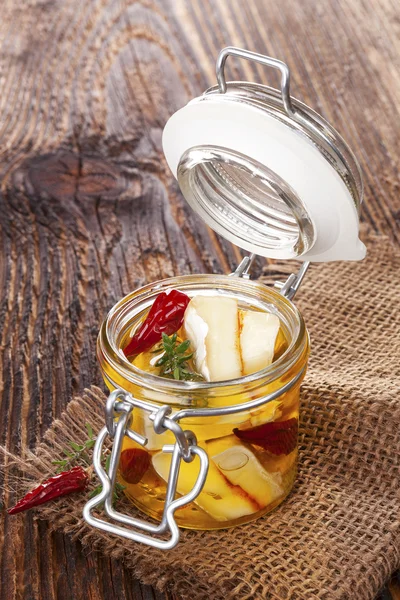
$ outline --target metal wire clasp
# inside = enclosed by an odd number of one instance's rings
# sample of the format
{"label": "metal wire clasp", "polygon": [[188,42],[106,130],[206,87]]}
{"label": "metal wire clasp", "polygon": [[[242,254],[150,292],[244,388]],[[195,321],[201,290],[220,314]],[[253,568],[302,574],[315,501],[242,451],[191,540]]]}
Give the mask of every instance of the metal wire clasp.
{"label": "metal wire clasp", "polygon": [[294,115],[290,94],[290,72],[288,66],[281,61],[274,58],[265,56],[261,54],[235,47],[225,47],[220,52],[216,64],[216,73],[219,89],[221,93],[226,93],[227,87],[224,71],[225,62],[229,55],[255,62],[271,67],[280,71],[281,75],[281,91],[283,104],[286,111],[289,116]]}
{"label": "metal wire clasp", "polygon": [[293,273],[289,276],[285,282],[276,282],[274,287],[278,289],[281,295],[291,300],[293,299],[299,288],[310,265],[310,262],[304,262],[297,273]]}
{"label": "metal wire clasp", "polygon": [[[301,381],[305,371],[304,366],[292,379],[266,396],[235,405],[219,407],[191,408],[182,409],[171,415],[171,408],[165,405],[161,407],[135,398],[130,394],[120,389],[111,393],[106,403],[105,416],[106,425],[99,433],[94,447],[93,458],[94,467],[102,485],[102,491],[84,506],[83,516],[87,523],[104,531],[153,547],[166,550],[175,547],[179,540],[179,530],[174,518],[174,513],[178,508],[195,500],[202,490],[207,476],[209,461],[206,451],[197,446],[196,438],[192,431],[182,430],[178,421],[188,418],[216,417],[250,411],[275,400]],[[147,445],[147,439],[131,429],[132,413],[135,408],[147,411],[156,433],[162,433],[169,429],[175,436],[175,444],[163,446],[162,451],[172,455],[162,520],[158,525],[134,518],[114,510],[112,500],[124,435],[143,446]],[[175,499],[181,459],[190,463],[197,454],[200,460],[199,472],[192,490],[187,494]],[[109,436],[113,441],[109,467],[107,471],[102,464],[102,454],[104,443]],[[104,502],[104,513],[111,520],[107,521],[93,514],[94,509],[99,509]],[[170,532],[170,537],[165,541],[154,536]],[[122,527],[114,522],[119,522],[129,527]],[[152,534],[140,533],[140,531]]]}
{"label": "metal wire clasp", "polygon": [[[88,524],[107,532],[160,549],[167,550],[176,546],[180,536],[179,529],[174,518],[174,513],[178,508],[195,500],[202,490],[208,473],[208,457],[206,451],[197,446],[196,436],[190,431],[184,431],[176,421],[169,418],[172,409],[167,405],[156,409],[149,403],[136,399],[130,394],[121,390],[116,390],[110,394],[106,404],[105,415],[106,426],[99,432],[93,452],[94,468],[102,484],[102,492],[88,501],[83,510],[83,516]],[[124,435],[145,447],[148,439],[131,429],[132,413],[136,407],[148,412],[156,433],[160,434],[169,430],[175,435],[175,444],[163,446],[162,451],[172,455],[162,520],[158,525],[134,518],[115,510],[112,501]],[[200,460],[199,474],[193,487],[189,493],[175,499],[181,459],[190,463],[197,455]],[[109,466],[107,472],[102,464],[102,452],[107,437],[111,438],[113,442]],[[104,502],[104,514],[110,519],[107,521],[93,514],[94,509],[99,509]],[[157,537],[167,533],[171,534],[167,540]],[[125,527],[115,524],[122,523]],[[148,535],[139,531],[150,533]]]}
{"label": "metal wire clasp", "polygon": [[[291,300],[293,299],[299,288],[310,265],[310,262],[304,262],[297,273],[292,273],[285,282],[276,281],[274,287],[278,289],[281,295]],[[255,258],[255,254],[251,254],[244,257],[236,269],[229,275],[233,277],[239,277],[249,279],[251,274],[249,272]]]}

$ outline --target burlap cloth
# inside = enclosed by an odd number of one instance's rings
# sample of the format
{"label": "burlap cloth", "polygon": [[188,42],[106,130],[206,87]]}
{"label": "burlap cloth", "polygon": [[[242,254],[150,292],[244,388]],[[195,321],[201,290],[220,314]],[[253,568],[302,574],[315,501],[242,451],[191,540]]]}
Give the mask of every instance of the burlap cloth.
{"label": "burlap cloth", "polygon": [[[369,255],[363,263],[313,265],[298,294],[298,306],[303,312],[311,335],[312,353],[309,370],[303,387],[300,435],[300,471],[293,493],[275,512],[253,523],[230,530],[210,532],[183,531],[180,544],[170,552],[156,551],[91,529],[82,521],[81,514],[84,498],[79,495],[37,508],[37,518],[51,521],[52,527],[78,537],[83,544],[119,558],[144,582],[194,600],[245,599],[303,600],[318,599],[372,600],[393,571],[400,566],[399,482],[400,430],[400,255],[386,239],[370,237],[367,241]],[[84,423],[90,420],[96,430],[103,425],[104,394],[98,389],[93,388],[71,402],[64,416],[54,423],[34,455],[28,455],[21,461],[9,456],[6,483],[13,498],[29,484],[26,479],[40,479],[55,471],[51,461],[58,457],[68,440],[86,440]]]}

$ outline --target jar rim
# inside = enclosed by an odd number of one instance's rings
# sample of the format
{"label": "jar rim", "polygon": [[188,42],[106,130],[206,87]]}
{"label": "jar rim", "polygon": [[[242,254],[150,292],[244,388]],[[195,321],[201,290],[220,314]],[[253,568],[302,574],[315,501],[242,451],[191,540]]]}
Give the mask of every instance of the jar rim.
{"label": "jar rim", "polygon": [[[308,346],[308,335],[302,315],[294,304],[275,290],[258,281],[223,275],[203,274],[178,276],[150,283],[127,295],[114,305],[103,322],[98,337],[97,349],[99,361],[105,360],[118,375],[141,388],[146,388],[157,392],[183,395],[195,392],[224,391],[224,395],[235,393],[235,389],[246,384],[251,386],[276,380],[294,365]],[[274,362],[260,371],[231,380],[207,382],[195,382],[167,379],[142,370],[132,364],[122,355],[117,343],[117,326],[130,312],[134,306],[142,305],[142,309],[148,308],[157,295],[168,288],[188,292],[192,288],[212,281],[215,288],[227,286],[231,292],[246,292],[254,297],[257,291],[265,296],[265,304],[269,300],[274,307],[278,307],[280,311],[291,323],[296,333],[285,352]],[[105,372],[104,375],[114,384]]]}

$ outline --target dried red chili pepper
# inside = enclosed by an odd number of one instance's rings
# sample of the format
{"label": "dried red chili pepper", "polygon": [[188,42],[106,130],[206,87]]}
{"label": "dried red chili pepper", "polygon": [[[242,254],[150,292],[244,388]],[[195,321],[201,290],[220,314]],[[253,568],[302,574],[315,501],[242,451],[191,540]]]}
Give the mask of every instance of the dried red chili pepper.
{"label": "dried red chili pepper", "polygon": [[15,506],[7,510],[8,514],[15,514],[37,506],[59,497],[76,492],[83,491],[87,486],[89,479],[87,472],[81,466],[76,466],[71,469],[60,473],[46,480],[34,489],[27,493],[23,498],[19,500]]}
{"label": "dried red chili pepper", "polygon": [[151,462],[150,455],[147,451],[141,449],[131,448],[121,452],[119,467],[123,478],[128,483],[135,484],[139,483],[142,478],[149,467]]}
{"label": "dried red chili pepper", "polygon": [[176,290],[172,290],[169,292],[163,292],[158,295],[153,304],[146,318],[130,341],[124,349],[125,356],[130,357],[134,356],[149,349],[155,344],[161,341],[163,332],[167,335],[171,335],[177,331],[182,326],[185,311],[190,300],[190,298],[185,294]]}
{"label": "dried red chili pepper", "polygon": [[275,455],[286,455],[293,451],[297,445],[298,423],[297,418],[292,418],[288,420],[279,422],[269,422],[255,427],[251,429],[244,430],[234,429],[233,432],[238,438],[244,441],[258,445]]}

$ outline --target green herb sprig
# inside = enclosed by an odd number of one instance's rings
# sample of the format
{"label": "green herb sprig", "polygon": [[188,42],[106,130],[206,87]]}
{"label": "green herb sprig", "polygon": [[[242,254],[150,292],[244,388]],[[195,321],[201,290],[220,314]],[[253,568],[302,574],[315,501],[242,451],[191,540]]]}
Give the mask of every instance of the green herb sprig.
{"label": "green herb sprig", "polygon": [[70,469],[73,466],[78,463],[83,463],[87,466],[91,465],[91,460],[88,454],[88,452],[95,444],[96,439],[92,427],[89,423],[85,424],[88,434],[88,439],[82,444],[77,444],[76,442],[70,441],[68,444],[70,448],[62,450],[66,457],[65,459],[53,461],[53,464],[58,466],[57,473]]}
{"label": "green herb sprig", "polygon": [[[66,457],[65,459],[52,461],[52,463],[58,466],[57,473],[67,470],[79,463],[82,466],[90,468],[92,462],[90,457],[88,451],[92,449],[96,441],[92,426],[87,422],[85,426],[88,433],[88,439],[82,444],[78,444],[73,441],[68,442],[69,448],[62,451]],[[121,498],[121,494],[125,487],[117,481],[114,488],[113,502]],[[107,472],[109,470],[111,454],[107,449],[101,458]],[[90,492],[88,497],[91,498],[99,494],[102,489],[102,485],[99,485]]]}
{"label": "green herb sprig", "polygon": [[192,357],[193,353],[187,353],[190,346],[190,341],[188,340],[182,342],[178,342],[176,333],[170,337],[163,332],[161,344],[156,351],[164,351],[163,355],[158,359],[155,365],[160,368],[160,376],[176,380],[193,381],[200,381],[204,378],[197,373],[189,369],[188,362]]}

